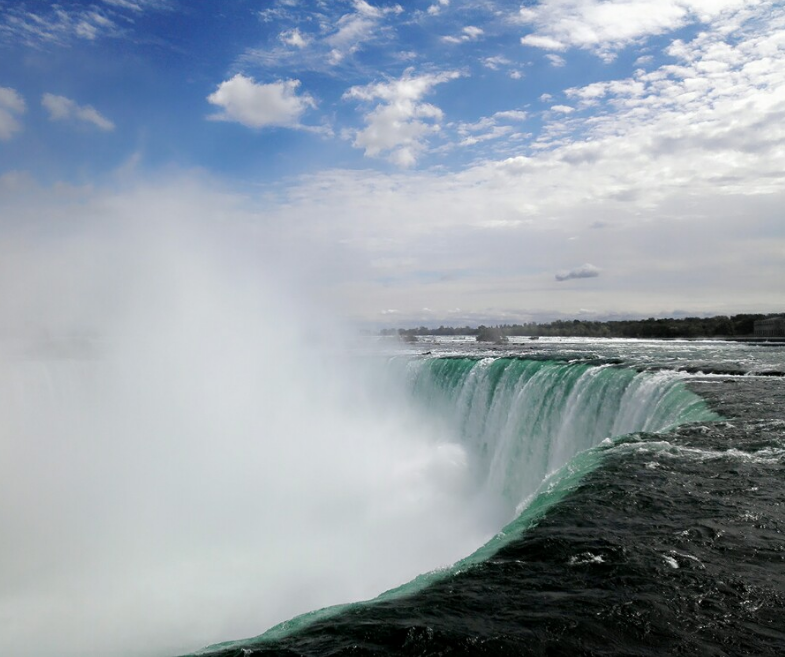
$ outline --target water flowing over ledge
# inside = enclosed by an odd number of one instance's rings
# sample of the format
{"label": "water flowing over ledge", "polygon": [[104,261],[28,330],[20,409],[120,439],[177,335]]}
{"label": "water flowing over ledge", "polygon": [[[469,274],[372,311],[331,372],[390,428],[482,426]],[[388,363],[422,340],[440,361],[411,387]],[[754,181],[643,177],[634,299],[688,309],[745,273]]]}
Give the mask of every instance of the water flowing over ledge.
{"label": "water flowing over ledge", "polygon": [[621,367],[510,358],[450,358],[414,360],[408,364],[415,398],[419,403],[435,407],[451,419],[463,445],[468,449],[488,491],[517,507],[537,489],[546,476],[562,467],[575,455],[609,438],[640,431],[659,432],[682,423],[708,419],[708,412],[702,400],[684,387],[672,372],[647,373]]}
{"label": "water flowing over ledge", "polygon": [[[438,358],[392,359],[390,367],[407,378],[413,402],[444,421],[466,452],[480,498],[491,500],[505,526],[490,541],[450,568],[423,574],[412,581],[377,597],[375,602],[393,599],[416,591],[491,556],[501,546],[527,528],[601,462],[601,451],[594,449],[602,443],[634,432],[662,432],[687,422],[710,421],[719,418],[682,382],[683,376],[670,371],[646,372],[624,367],[539,359],[450,357]],[[367,603],[354,603],[313,611],[280,624],[256,638],[211,646],[197,654],[206,654],[283,638],[313,623]]]}

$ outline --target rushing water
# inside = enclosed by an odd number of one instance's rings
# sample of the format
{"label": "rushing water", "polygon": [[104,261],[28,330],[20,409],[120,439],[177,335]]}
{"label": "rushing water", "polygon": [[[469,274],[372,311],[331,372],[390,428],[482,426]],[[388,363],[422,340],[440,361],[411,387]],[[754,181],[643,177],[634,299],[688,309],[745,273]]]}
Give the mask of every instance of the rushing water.
{"label": "rushing water", "polygon": [[436,415],[448,418],[469,454],[484,491],[514,509],[514,519],[485,547],[452,568],[423,577],[373,601],[313,613],[286,623],[255,639],[209,649],[221,655],[437,655],[615,654],[778,655],[785,651],[785,492],[781,483],[785,459],[785,378],[775,375],[785,368],[783,347],[721,343],[555,340],[490,349],[467,341],[434,339],[411,348],[404,360],[415,400]]}
{"label": "rushing water", "polygon": [[630,368],[514,358],[458,358],[415,360],[410,363],[414,398],[421,404],[440,410],[443,415],[450,418],[461,443],[470,452],[472,465],[478,472],[487,493],[519,509],[540,485],[547,475],[559,469],[577,454],[598,444],[605,439],[638,431],[660,431],[687,421],[713,419],[704,404],[669,374],[639,373]]}
{"label": "rushing water", "polygon": [[431,340],[407,347],[382,342],[384,369],[353,368],[355,386],[334,375],[339,363],[302,349],[296,359],[271,347],[250,361],[246,351],[203,360],[195,370],[187,354],[158,351],[144,358],[22,357],[7,359],[1,382],[4,403],[3,551],[0,647],[20,655],[169,655],[225,639],[198,652],[219,655],[473,655],[610,654],[779,655],[785,650],[785,490],[785,376],[785,348],[731,343],[545,339],[493,348],[462,339]]}

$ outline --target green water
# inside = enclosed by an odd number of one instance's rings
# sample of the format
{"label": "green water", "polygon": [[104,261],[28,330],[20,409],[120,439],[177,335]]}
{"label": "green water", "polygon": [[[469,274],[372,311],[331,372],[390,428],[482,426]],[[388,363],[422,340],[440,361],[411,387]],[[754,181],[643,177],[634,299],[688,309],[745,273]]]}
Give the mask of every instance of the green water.
{"label": "green water", "polygon": [[[408,583],[379,595],[374,601],[382,601],[411,594],[442,578],[449,577],[490,557],[494,552],[538,521],[545,513],[579,485],[583,477],[601,464],[604,450],[612,447],[612,439],[635,432],[661,432],[683,423],[714,420],[718,417],[671,372],[641,372],[625,367],[514,358],[479,358],[452,357],[414,359],[392,364],[407,375],[413,403],[445,419],[468,454],[479,490],[507,508],[508,523],[490,541],[451,567],[422,574]],[[201,654],[240,645],[279,639],[309,625],[370,601],[347,604],[316,610],[277,625],[255,639],[226,643],[205,649]]]}

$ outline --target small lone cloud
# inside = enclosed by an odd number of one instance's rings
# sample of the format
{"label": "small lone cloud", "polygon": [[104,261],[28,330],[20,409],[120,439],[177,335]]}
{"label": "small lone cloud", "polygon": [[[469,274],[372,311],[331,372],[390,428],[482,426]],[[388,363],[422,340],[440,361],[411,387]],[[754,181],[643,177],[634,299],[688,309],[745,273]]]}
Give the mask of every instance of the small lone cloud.
{"label": "small lone cloud", "polygon": [[74,121],[88,123],[104,131],[110,131],[114,129],[114,123],[99,113],[96,109],[89,105],[81,106],[74,101],[66,97],[48,93],[42,95],[42,105],[48,112],[50,121]]}
{"label": "small lone cloud", "polygon": [[221,108],[222,112],[209,116],[210,120],[236,122],[250,128],[279,127],[297,128],[302,114],[308,109],[316,106],[314,99],[306,93],[298,95],[299,80],[278,81],[267,84],[258,84],[251,78],[238,74],[229,80],[222,82],[213,94],[207,97],[208,102]]}
{"label": "small lone cloud", "polygon": [[601,272],[601,269],[591,264],[588,263],[571,270],[558,272],[555,276],[556,280],[560,282],[573,279],[593,278],[599,276]]}
{"label": "small lone cloud", "polygon": [[552,66],[559,68],[566,66],[566,60],[562,57],[558,55],[552,53],[546,55],[546,57]]}

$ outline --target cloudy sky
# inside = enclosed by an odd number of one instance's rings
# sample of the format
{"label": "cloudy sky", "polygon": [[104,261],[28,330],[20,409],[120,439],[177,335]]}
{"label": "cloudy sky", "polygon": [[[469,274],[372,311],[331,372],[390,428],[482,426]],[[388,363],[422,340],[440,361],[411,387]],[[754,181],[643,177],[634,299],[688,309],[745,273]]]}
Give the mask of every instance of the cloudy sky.
{"label": "cloudy sky", "polygon": [[[61,3],[0,0],[0,249],[23,263],[18,244],[46,242],[50,258],[64,239],[95,230],[96,224],[177,216],[180,221],[211,222],[255,245],[254,257],[270,260],[269,276],[286,267],[325,306],[366,325],[519,321],[534,319],[781,311],[785,302],[785,7],[779,0],[416,0],[398,3],[357,0],[239,0],[228,2],[169,0],[98,0]],[[14,277],[14,268],[5,263],[2,276]]]}

